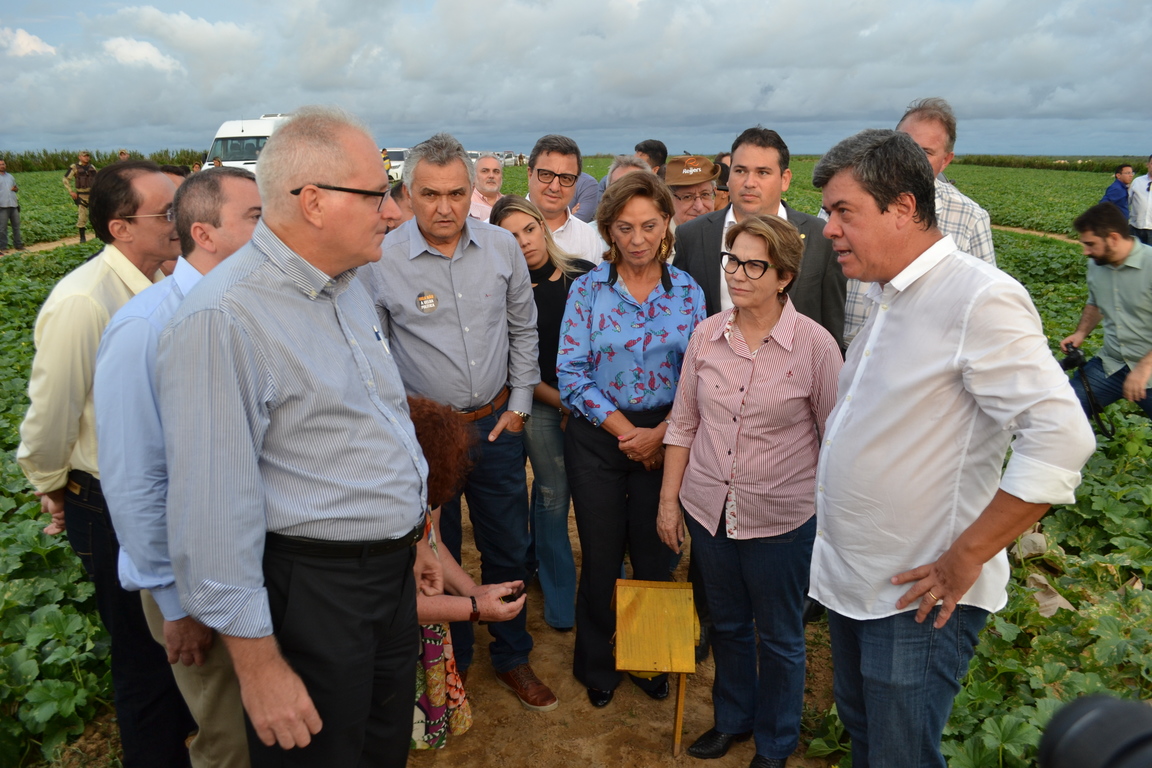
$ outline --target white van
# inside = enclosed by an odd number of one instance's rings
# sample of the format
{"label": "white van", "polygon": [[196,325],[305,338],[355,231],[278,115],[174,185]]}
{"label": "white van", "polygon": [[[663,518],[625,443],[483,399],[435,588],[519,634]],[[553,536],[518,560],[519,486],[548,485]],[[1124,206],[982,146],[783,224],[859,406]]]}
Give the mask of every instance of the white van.
{"label": "white van", "polygon": [[248,119],[225,121],[218,130],[204,163],[204,167],[210,167],[213,163],[214,158],[219,157],[224,166],[241,167],[254,171],[259,154],[276,125],[290,115],[275,113],[262,115],[259,119]]}

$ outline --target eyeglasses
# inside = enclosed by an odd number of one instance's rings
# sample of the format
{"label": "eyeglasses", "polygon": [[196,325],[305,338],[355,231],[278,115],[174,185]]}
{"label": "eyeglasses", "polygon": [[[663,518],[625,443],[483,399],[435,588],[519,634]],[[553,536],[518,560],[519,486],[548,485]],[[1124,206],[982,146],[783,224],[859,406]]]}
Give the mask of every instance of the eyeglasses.
{"label": "eyeglasses", "polygon": [[535,169],[534,171],[538,180],[544,184],[550,184],[554,178],[558,178],[561,186],[566,187],[573,187],[578,179],[578,175],[568,174],[562,174],[550,170],[540,169]]}
{"label": "eyeglasses", "polygon": [[714,192],[707,191],[689,195],[673,194],[673,197],[677,200],[685,203],[698,201],[713,202],[716,196]]}
{"label": "eyeglasses", "polygon": [[153,218],[163,218],[170,223],[175,221],[176,215],[174,208],[170,207],[165,213],[129,215],[119,217],[117,218],[124,219]]}
{"label": "eyeglasses", "polygon": [[306,186],[313,186],[321,189],[356,194],[369,197],[374,197],[378,198],[377,213],[382,211],[383,202],[390,196],[391,189],[387,189],[382,191],[351,188],[316,183],[314,184],[307,184],[295,189],[290,190],[290,194],[298,196]]}
{"label": "eyeglasses", "polygon": [[775,270],[776,266],[762,260],[741,260],[733,254],[729,252],[722,252],[723,262],[722,261],[723,268],[726,273],[733,274],[742,266],[747,277],[754,280],[762,277],[770,267]]}

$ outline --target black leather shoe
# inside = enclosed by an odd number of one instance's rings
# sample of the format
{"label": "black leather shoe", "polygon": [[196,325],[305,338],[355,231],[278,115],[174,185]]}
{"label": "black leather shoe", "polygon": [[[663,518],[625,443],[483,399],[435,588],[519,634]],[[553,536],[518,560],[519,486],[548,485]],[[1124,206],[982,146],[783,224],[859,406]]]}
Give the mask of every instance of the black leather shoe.
{"label": "black leather shoe", "polygon": [[757,754],[749,764],[749,768],[785,768],[786,764],[786,759],[776,758],[770,758]]}
{"label": "black leather shoe", "polygon": [[615,692],[601,690],[589,687],[587,690],[589,700],[592,705],[597,708],[602,708],[608,705],[613,698]]}
{"label": "black leather shoe", "polygon": [[752,731],[738,734],[728,734],[720,732],[713,728],[708,731],[696,740],[687,750],[688,755],[701,759],[715,759],[725,756],[732,743],[745,741],[752,737]]}
{"label": "black leather shoe", "polygon": [[645,694],[652,699],[657,700],[664,700],[669,696],[670,690],[670,686],[668,681],[666,678],[663,682],[654,688],[642,688]]}

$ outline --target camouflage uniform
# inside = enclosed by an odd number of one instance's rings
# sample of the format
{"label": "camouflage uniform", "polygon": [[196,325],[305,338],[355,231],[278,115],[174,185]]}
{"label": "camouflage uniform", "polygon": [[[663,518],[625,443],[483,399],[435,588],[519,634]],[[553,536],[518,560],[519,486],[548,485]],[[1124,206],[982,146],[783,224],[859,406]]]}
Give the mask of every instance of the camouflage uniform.
{"label": "camouflage uniform", "polygon": [[90,161],[85,164],[75,163],[70,165],[68,172],[63,176],[63,184],[70,196],[73,192],[72,180],[75,179],[75,191],[78,196],[78,213],[77,228],[79,229],[81,242],[85,241],[85,233],[88,222],[89,210],[89,199],[90,189],[95,177],[97,170]]}

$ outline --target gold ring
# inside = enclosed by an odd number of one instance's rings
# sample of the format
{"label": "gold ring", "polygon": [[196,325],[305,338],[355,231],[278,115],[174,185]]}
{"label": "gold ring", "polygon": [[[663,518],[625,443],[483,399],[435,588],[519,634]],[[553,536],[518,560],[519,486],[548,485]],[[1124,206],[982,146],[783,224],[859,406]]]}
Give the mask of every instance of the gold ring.
{"label": "gold ring", "polygon": [[934,594],[930,589],[927,594],[934,602],[940,602],[941,600],[942,599],[934,595]]}

